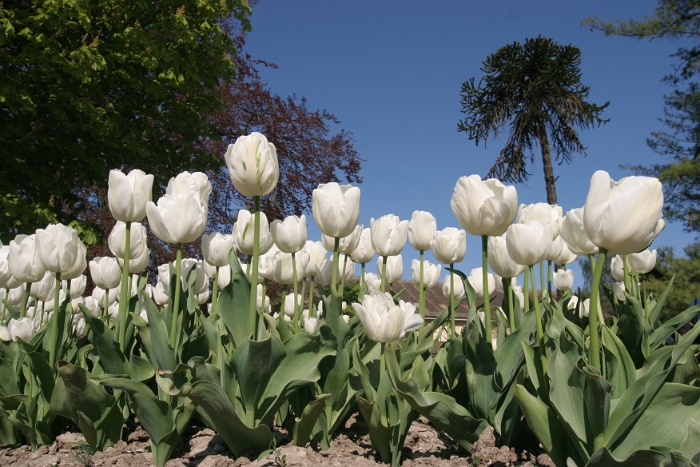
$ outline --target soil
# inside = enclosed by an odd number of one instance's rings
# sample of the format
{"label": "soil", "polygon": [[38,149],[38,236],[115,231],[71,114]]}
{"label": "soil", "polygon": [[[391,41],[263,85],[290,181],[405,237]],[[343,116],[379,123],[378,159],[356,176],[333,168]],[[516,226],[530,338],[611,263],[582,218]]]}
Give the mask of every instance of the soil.
{"label": "soil", "polygon": [[[326,451],[320,451],[309,446],[303,448],[294,446],[291,437],[283,430],[276,430],[277,451],[258,460],[255,456],[235,458],[220,436],[210,429],[199,426],[190,426],[165,467],[223,467],[328,466],[344,466],[363,467],[384,465],[371,445],[366,425],[354,415],[346,423],[345,429],[334,440],[331,448]],[[413,423],[403,449],[402,465],[406,467],[431,466],[441,467],[476,466],[555,466],[549,457],[542,453],[535,454],[506,447],[496,447],[492,428],[488,428],[474,445],[473,452],[469,454],[441,432],[437,430],[425,419],[421,417]],[[132,424],[130,432],[125,429],[124,439],[104,452],[90,454],[84,439],[80,433],[68,432],[58,436],[53,444],[33,451],[27,446],[14,447],[0,446],[0,465],[18,467],[44,467],[48,466],[95,467],[109,466],[122,467],[143,467],[152,465],[149,436],[137,425]]]}

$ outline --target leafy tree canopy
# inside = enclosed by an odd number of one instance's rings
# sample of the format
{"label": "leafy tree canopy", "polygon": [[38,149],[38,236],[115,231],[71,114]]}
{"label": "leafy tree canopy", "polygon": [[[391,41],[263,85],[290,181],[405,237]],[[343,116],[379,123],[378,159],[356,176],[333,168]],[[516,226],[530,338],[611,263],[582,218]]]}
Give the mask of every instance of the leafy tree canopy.
{"label": "leafy tree canopy", "polygon": [[136,167],[156,175],[160,184],[179,171],[208,169],[219,165],[220,161],[201,144],[201,139],[215,133],[208,116],[222,108],[223,100],[217,88],[220,83],[230,81],[236,72],[232,57],[236,52],[234,42],[221,25],[227,17],[243,29],[251,29],[248,20],[249,8],[246,0],[210,0],[108,1],[102,0],[24,1],[6,0],[0,4],[0,146],[2,153],[0,168],[0,231],[6,239],[53,221],[70,222],[83,210],[85,197],[80,198],[77,187],[105,187],[109,169]]}

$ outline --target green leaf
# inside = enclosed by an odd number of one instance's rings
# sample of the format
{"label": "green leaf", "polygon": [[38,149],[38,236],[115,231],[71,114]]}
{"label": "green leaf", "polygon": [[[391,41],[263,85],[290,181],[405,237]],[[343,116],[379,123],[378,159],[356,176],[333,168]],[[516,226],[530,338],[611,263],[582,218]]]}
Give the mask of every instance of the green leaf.
{"label": "green leaf", "polygon": [[120,348],[119,342],[113,331],[101,320],[93,315],[86,306],[80,304],[80,309],[89,328],[88,337],[100,357],[101,364],[107,373],[116,374],[129,374],[129,366],[126,358]]}
{"label": "green leaf", "polygon": [[305,447],[311,435],[320,415],[323,411],[325,401],[332,395],[328,394],[320,394],[312,401],[307,404],[302,413],[302,416],[294,426],[293,435],[295,445],[301,447]]}
{"label": "green leaf", "polygon": [[144,301],[147,315],[152,347],[151,351],[157,363],[157,369],[174,370],[177,364],[176,352],[170,347],[169,340],[169,331],[164,319],[163,313],[160,312],[153,301],[148,295],[144,295]]}
{"label": "green leaf", "polygon": [[607,448],[601,448],[592,455],[585,467],[657,467],[661,466],[670,467],[696,467],[690,461],[677,454],[662,448],[658,448],[647,450],[638,450],[626,459],[618,459],[613,456]]}
{"label": "green leaf", "polygon": [[656,304],[653,309],[649,313],[649,322],[654,323],[656,322],[661,311],[672,288],[672,286],[675,278],[675,274],[670,280],[667,287],[657,300]]}
{"label": "green leaf", "polygon": [[231,268],[231,282],[225,287],[221,291],[217,304],[217,312],[233,337],[236,348],[248,340],[250,336],[248,330],[253,328],[250,322],[249,310],[250,300],[250,283],[242,270],[234,249],[229,254],[229,261]]}

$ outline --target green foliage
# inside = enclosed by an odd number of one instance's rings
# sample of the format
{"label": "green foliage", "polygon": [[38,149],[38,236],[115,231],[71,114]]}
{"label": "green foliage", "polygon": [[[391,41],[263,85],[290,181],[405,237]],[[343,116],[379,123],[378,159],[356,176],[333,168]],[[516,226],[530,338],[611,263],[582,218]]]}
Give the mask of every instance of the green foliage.
{"label": "green foliage", "polygon": [[116,3],[104,1],[67,0],[60,2],[49,1],[3,2],[0,6],[0,143],[6,155],[0,168],[0,198],[0,231],[10,236],[19,231],[30,231],[55,219],[65,223],[78,217],[82,206],[79,189],[95,186],[105,188],[108,169],[137,167],[156,176],[160,184],[181,170],[199,170],[218,165],[218,159],[207,154],[199,139],[214,135],[207,117],[221,107],[221,98],[215,88],[223,81],[231,80],[235,70],[230,56],[236,52],[233,42],[220,23],[234,15],[244,29],[249,29],[247,1],[239,0],[173,1]]}
{"label": "green foliage", "polygon": [[458,123],[458,130],[465,132],[478,144],[481,139],[486,143],[491,133],[495,138],[504,130],[508,135],[505,146],[487,176],[507,181],[521,182],[528,179],[526,151],[534,163],[533,147],[538,144],[541,148],[549,204],[557,204],[550,150],[554,149],[556,161],[571,162],[574,152],[586,153],[576,131],[576,127],[585,128],[607,122],[599,116],[609,103],[601,106],[587,102],[589,88],[581,83],[580,60],[580,50],[572,45],[562,46],[550,39],[539,36],[522,44],[516,42],[506,45],[485,59],[482,70],[485,74],[476,86],[474,77],[462,84],[462,112],[467,116]]}
{"label": "green foliage", "polygon": [[694,299],[700,297],[700,243],[694,243],[684,247],[685,257],[677,257],[671,247],[658,248],[657,265],[646,277],[646,292],[656,297],[660,296],[671,278],[675,276],[673,287],[667,299],[666,304],[660,316],[661,320],[665,321],[685,310]]}

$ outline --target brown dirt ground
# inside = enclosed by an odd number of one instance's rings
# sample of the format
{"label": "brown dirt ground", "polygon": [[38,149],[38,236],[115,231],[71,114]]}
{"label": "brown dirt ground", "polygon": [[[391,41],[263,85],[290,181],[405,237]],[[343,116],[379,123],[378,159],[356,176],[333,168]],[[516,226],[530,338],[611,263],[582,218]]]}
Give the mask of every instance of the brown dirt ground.
{"label": "brown dirt ground", "polygon": [[[192,425],[186,432],[166,467],[239,467],[310,466],[342,466],[365,467],[383,465],[370,443],[366,427],[354,414],[346,423],[345,430],[336,437],[330,449],[326,451],[316,450],[309,446],[303,448],[294,446],[291,439],[284,430],[275,430],[279,454],[270,454],[259,460],[254,457],[235,458],[222,439],[210,429]],[[475,444],[471,455],[421,417],[413,423],[405,442],[402,465],[407,467],[430,466],[442,467],[477,466],[555,466],[546,454],[537,455],[523,451],[518,452],[508,447],[495,448],[492,428],[487,429]],[[28,446],[14,447],[0,446],[0,466],[25,467],[67,466],[76,467],[128,466],[143,467],[152,465],[149,436],[136,424],[119,443],[103,452],[96,453],[91,456],[84,450],[84,439],[80,433],[68,432],[59,436],[53,444],[33,451]]]}

